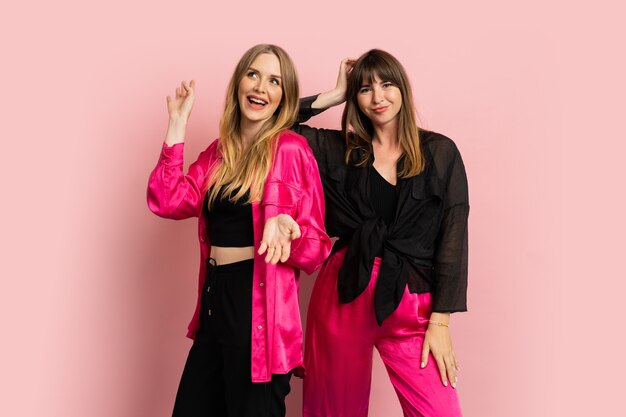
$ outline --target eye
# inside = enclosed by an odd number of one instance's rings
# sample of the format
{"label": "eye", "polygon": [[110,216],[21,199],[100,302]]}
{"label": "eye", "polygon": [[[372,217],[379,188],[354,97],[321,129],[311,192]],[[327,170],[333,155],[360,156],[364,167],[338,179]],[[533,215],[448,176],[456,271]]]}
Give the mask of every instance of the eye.
{"label": "eye", "polygon": [[276,78],[272,78],[271,80],[270,78],[270,83],[277,86],[280,86],[280,80]]}
{"label": "eye", "polygon": [[252,79],[257,77],[257,75],[256,71],[249,70],[246,75],[247,75],[248,78],[252,78]]}
{"label": "eye", "polygon": [[394,86],[394,84],[390,82],[383,82],[381,87],[386,89]]}
{"label": "eye", "polygon": [[359,89],[359,94],[365,94],[370,92],[371,90],[372,89],[368,86],[364,86]]}

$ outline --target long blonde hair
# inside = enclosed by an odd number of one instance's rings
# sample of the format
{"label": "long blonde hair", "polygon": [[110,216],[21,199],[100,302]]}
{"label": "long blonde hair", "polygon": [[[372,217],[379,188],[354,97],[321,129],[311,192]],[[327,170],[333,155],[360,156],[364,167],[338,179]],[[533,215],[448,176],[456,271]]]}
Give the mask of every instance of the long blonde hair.
{"label": "long blonde hair", "polygon": [[350,161],[351,154],[358,149],[363,150],[363,157],[356,162],[358,167],[366,165],[372,155],[372,141],[374,133],[374,128],[372,122],[360,109],[358,103],[358,94],[364,80],[372,84],[376,75],[383,81],[390,82],[401,90],[402,105],[398,115],[398,139],[402,152],[403,165],[398,175],[402,178],[412,177],[419,174],[424,168],[425,163],[420,144],[419,128],[411,89],[405,70],[397,59],[387,52],[376,49],[372,49],[361,56],[355,64],[349,79],[346,95],[347,100],[342,117],[342,128],[345,133],[347,142],[346,163]]}
{"label": "long blonde hair", "polygon": [[[209,177],[207,188],[214,185],[209,192],[209,206],[211,206],[223,188],[222,198],[226,197],[233,202],[237,202],[250,190],[249,196],[245,202],[249,203],[262,197],[265,181],[271,166],[278,138],[283,131],[290,128],[295,122],[298,113],[299,95],[297,76],[292,60],[282,48],[268,44],[259,44],[246,51],[238,63],[230,80],[227,91],[225,109],[220,122],[220,140],[218,149],[222,155],[222,159]],[[265,53],[275,55],[280,62],[282,95],[281,103],[273,116],[264,123],[250,147],[245,151],[240,131],[241,114],[238,97],[238,86],[253,62],[258,56]]]}

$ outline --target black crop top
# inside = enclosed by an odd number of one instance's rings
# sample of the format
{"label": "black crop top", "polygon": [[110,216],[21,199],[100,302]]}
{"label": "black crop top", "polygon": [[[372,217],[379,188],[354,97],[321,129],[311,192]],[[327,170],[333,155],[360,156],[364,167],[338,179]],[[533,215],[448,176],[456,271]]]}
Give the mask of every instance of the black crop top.
{"label": "black crop top", "polygon": [[390,225],[393,220],[395,214],[397,202],[396,186],[390,183],[371,165],[369,168],[370,173],[369,177],[370,185],[370,199],[373,207],[378,216],[383,219],[386,225]]}
{"label": "black crop top", "polygon": [[252,205],[243,203],[248,197],[248,191],[238,202],[234,203],[226,198],[222,198],[222,191],[216,198],[210,211],[208,208],[208,191],[203,202],[203,215],[205,216],[208,235],[212,245],[223,247],[243,247],[254,246],[253,224],[252,211]]}

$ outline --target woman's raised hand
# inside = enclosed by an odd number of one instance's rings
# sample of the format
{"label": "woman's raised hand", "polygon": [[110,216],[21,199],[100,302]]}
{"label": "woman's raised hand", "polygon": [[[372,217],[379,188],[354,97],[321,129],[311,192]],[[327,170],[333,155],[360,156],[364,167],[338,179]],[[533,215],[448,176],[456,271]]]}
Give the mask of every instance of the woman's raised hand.
{"label": "woman's raised hand", "polygon": [[339,72],[336,85],[332,90],[319,94],[315,101],[311,105],[312,108],[319,109],[326,109],[343,103],[346,99],[346,94],[348,83],[348,79],[356,61],[351,58],[344,58],[340,64]]}
{"label": "woman's raised hand", "polygon": [[195,95],[195,81],[191,80],[188,86],[184,80],[182,81],[180,87],[176,89],[176,94],[174,98],[167,96],[166,98],[169,116],[169,122],[165,140],[165,143],[169,146],[184,142],[186,130],[186,125],[192,109]]}
{"label": "woman's raised hand", "polygon": [[167,96],[166,100],[167,100],[168,111],[170,118],[186,122],[188,119],[192,110],[194,100],[195,88],[195,80],[191,80],[188,86],[185,81],[182,81],[180,86],[176,90],[176,94],[174,98]]}
{"label": "woman's raised hand", "polygon": [[290,257],[291,241],[300,237],[301,234],[299,226],[291,216],[286,214],[281,214],[267,220],[264,227],[263,237],[257,254],[261,255],[266,252],[265,262],[273,264],[280,262],[284,262]]}
{"label": "woman's raised hand", "polygon": [[345,101],[345,94],[347,90],[348,80],[349,77],[356,62],[356,60],[349,58],[344,58],[340,63],[340,67],[336,85],[335,89],[339,92],[343,92],[344,98]]}

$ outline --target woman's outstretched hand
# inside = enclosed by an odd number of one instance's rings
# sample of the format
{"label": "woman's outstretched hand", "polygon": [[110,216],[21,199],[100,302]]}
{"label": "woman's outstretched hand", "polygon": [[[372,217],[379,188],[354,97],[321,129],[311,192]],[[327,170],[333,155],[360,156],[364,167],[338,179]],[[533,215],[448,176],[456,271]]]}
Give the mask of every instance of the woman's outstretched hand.
{"label": "woman's outstretched hand", "polygon": [[[442,382],[446,387],[450,383],[453,388],[456,388],[457,378],[457,372],[459,369],[452,343],[450,332],[448,327],[432,324],[430,324],[426,332],[423,344],[421,359],[421,367],[423,368],[427,365],[430,353],[434,356]],[[450,314],[432,313],[431,317],[431,321],[447,323]]]}
{"label": "woman's outstretched hand", "polygon": [[176,94],[174,98],[167,96],[166,98],[169,116],[169,122],[165,142],[169,146],[179,143],[183,143],[185,137],[186,125],[192,110],[195,96],[195,80],[191,80],[188,86],[185,81],[182,81],[180,86],[176,90]]}
{"label": "woman's outstretched hand", "polygon": [[286,214],[281,214],[267,220],[264,227],[263,237],[257,254],[261,255],[266,252],[265,262],[273,264],[280,262],[284,262],[290,257],[291,241],[300,237],[301,234],[299,226],[291,216]]}

